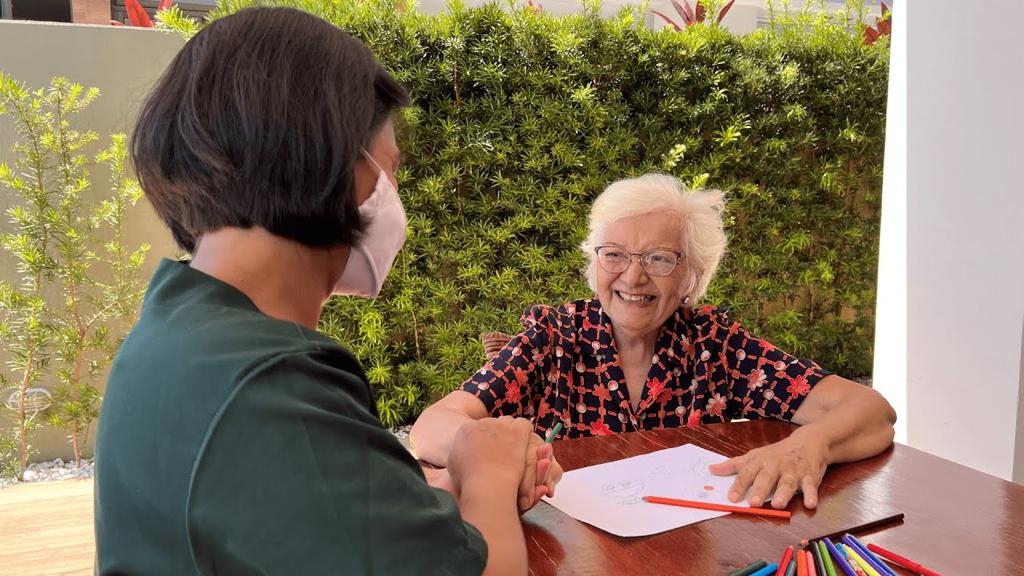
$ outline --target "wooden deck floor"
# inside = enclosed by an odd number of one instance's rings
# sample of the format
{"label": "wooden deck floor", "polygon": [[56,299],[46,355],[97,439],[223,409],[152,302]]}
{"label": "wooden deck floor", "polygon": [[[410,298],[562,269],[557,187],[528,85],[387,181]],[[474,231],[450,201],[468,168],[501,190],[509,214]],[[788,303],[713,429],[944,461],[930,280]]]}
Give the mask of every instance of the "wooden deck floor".
{"label": "wooden deck floor", "polygon": [[0,576],[85,575],[93,574],[95,547],[93,523],[93,481],[89,479],[39,483],[17,484],[0,490]]}

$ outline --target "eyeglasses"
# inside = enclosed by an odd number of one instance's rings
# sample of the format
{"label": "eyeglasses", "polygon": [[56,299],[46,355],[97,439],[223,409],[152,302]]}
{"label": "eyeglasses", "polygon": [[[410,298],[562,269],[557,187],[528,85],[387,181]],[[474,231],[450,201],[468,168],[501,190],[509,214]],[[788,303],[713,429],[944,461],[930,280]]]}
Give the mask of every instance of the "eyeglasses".
{"label": "eyeglasses", "polygon": [[667,249],[654,249],[641,253],[632,253],[619,246],[613,245],[604,245],[594,248],[598,261],[602,269],[613,274],[624,272],[630,265],[634,257],[638,257],[643,268],[648,275],[661,277],[670,275],[683,256],[683,253]]}

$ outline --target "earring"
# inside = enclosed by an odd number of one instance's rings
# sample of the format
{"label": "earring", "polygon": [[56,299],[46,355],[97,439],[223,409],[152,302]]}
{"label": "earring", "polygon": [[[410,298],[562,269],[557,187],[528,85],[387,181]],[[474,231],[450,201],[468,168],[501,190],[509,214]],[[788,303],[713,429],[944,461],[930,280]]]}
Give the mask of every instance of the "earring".
{"label": "earring", "polygon": [[682,305],[685,306],[689,304],[690,298],[689,296],[685,296],[682,301]]}

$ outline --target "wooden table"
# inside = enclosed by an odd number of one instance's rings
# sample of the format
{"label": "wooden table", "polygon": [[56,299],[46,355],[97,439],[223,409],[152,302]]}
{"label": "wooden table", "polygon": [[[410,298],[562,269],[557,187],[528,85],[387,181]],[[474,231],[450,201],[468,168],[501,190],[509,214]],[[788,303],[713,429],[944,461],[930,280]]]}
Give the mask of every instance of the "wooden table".
{"label": "wooden table", "polygon": [[[538,576],[558,574],[643,575],[722,575],[761,558],[776,563],[787,545],[900,512],[905,514],[904,522],[859,538],[907,556],[944,575],[993,576],[1024,575],[1024,486],[1014,484],[903,445],[897,445],[872,459],[830,467],[822,484],[818,510],[805,510],[799,496],[787,508],[794,513],[790,522],[733,514],[647,537],[626,538],[615,536],[580,522],[543,502],[523,516],[531,574]],[[731,457],[784,438],[795,428],[781,421],[754,421],[558,441],[553,444],[556,457],[566,471],[691,443]]]}

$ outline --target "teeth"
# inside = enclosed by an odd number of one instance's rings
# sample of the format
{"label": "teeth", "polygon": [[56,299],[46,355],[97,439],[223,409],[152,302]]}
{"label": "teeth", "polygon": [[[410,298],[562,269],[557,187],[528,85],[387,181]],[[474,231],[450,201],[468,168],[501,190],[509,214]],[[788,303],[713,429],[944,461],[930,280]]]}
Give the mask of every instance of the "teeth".
{"label": "teeth", "polygon": [[623,299],[630,302],[651,302],[654,298],[653,296],[637,295],[632,295],[620,292],[617,294]]}

